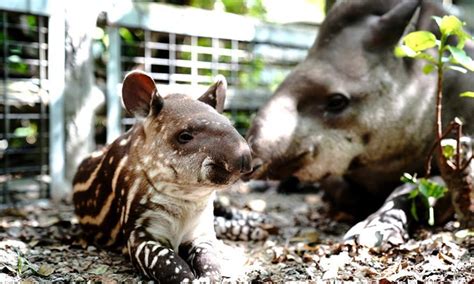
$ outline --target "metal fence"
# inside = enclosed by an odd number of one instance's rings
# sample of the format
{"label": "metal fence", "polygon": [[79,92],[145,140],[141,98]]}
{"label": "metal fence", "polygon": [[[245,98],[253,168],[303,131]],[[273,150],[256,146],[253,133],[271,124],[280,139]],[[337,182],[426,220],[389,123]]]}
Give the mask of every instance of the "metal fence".
{"label": "metal fence", "polygon": [[[107,142],[111,142],[134,121],[122,111],[119,94],[123,75],[133,69],[141,69],[152,75],[162,92],[184,92],[197,96],[203,92],[218,73],[227,77],[229,86],[228,97],[225,110],[240,132],[244,133],[250,121],[250,116],[271,94],[274,87],[280,82],[296,63],[302,60],[316,35],[316,27],[295,27],[272,25],[238,15],[158,4],[137,3],[125,9],[108,11],[108,20],[103,26],[108,39],[106,70],[107,106],[106,116]],[[62,186],[65,165],[63,102],[62,92],[64,84],[64,13],[61,0],[28,1],[28,0],[0,2],[0,44],[1,48],[0,117],[0,203],[13,203],[20,199],[49,198],[49,187]]]}
{"label": "metal fence", "polygon": [[45,87],[47,76],[47,57],[48,47],[47,43],[48,29],[46,16],[0,11],[0,45],[2,49],[0,67],[2,75],[0,85],[1,98],[0,103],[0,157],[1,161],[0,176],[1,193],[0,198],[0,203],[14,202],[19,198],[43,198],[48,196],[48,150],[49,138],[48,121],[49,117],[48,104],[49,97]]}

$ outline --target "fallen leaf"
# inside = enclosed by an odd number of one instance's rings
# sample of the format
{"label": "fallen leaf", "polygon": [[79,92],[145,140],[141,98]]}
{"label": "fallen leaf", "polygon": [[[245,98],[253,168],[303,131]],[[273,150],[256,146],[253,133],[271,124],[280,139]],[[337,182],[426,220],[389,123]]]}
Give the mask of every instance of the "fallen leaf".
{"label": "fallen leaf", "polygon": [[37,272],[37,274],[41,275],[46,277],[54,273],[55,269],[51,265],[43,263],[38,269]]}
{"label": "fallen leaf", "polygon": [[97,266],[97,267],[90,271],[90,273],[92,273],[98,275],[104,274],[108,269],[110,267],[107,265],[101,264]]}

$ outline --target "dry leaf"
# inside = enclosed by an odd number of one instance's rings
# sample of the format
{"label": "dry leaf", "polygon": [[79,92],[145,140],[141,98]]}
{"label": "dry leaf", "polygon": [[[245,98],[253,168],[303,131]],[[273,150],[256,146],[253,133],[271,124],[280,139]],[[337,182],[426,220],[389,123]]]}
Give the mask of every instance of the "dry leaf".
{"label": "dry leaf", "polygon": [[98,275],[104,274],[108,269],[110,267],[107,265],[101,264],[99,265],[90,271],[90,273],[92,273]]}
{"label": "dry leaf", "polygon": [[51,265],[44,263],[42,264],[41,264],[37,271],[37,274],[41,275],[46,277],[52,274],[55,270]]}

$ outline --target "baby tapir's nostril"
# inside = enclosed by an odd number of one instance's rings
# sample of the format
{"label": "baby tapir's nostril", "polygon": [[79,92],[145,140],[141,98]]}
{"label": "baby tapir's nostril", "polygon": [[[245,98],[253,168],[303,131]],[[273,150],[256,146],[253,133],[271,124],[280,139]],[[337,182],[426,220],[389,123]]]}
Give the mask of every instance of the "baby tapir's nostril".
{"label": "baby tapir's nostril", "polygon": [[244,174],[249,173],[252,171],[252,159],[250,153],[251,152],[245,152],[241,157],[241,163],[240,172]]}

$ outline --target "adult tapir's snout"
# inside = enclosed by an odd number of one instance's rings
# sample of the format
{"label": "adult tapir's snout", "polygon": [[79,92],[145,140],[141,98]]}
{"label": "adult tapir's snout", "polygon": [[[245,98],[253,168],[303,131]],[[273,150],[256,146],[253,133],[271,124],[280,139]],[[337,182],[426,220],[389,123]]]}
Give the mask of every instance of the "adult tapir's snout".
{"label": "adult tapir's snout", "polygon": [[277,93],[269,102],[260,109],[251,126],[247,134],[247,140],[250,146],[252,153],[252,163],[253,169],[252,178],[259,178],[266,177],[273,178],[274,175],[280,177],[285,175],[285,171],[293,167],[292,161],[295,154],[297,141],[296,132],[298,124],[298,115],[294,98],[283,93]]}

